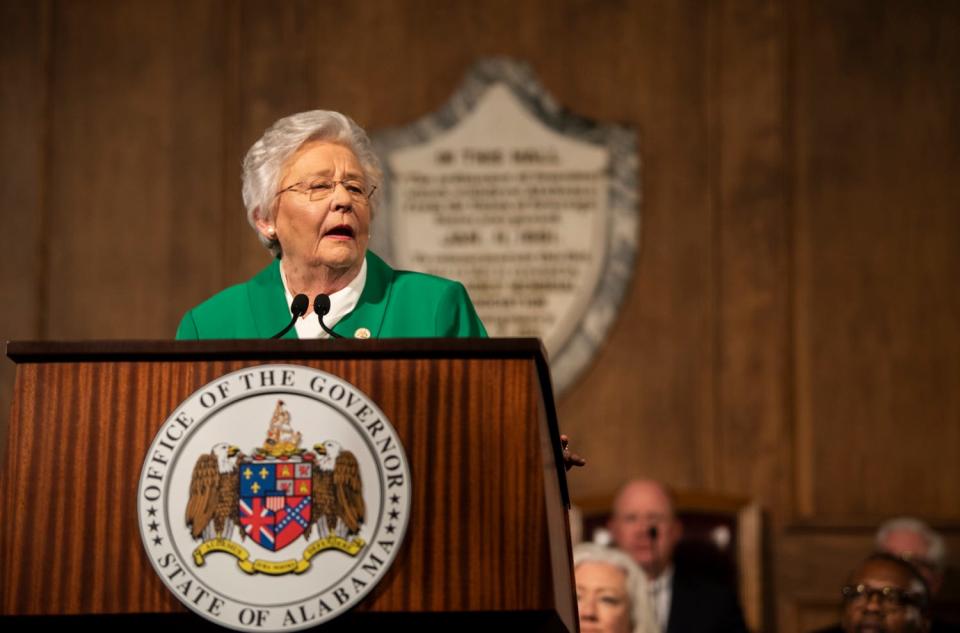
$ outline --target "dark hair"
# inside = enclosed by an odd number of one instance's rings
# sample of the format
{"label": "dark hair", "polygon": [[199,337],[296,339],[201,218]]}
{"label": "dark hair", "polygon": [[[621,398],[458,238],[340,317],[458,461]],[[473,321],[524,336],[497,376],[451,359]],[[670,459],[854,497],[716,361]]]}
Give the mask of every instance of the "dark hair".
{"label": "dark hair", "polygon": [[922,612],[926,612],[929,602],[930,591],[926,580],[916,567],[908,561],[887,552],[878,551],[871,554],[858,565],[851,577],[851,582],[854,575],[864,568],[868,564],[874,562],[881,562],[888,563],[898,568],[906,573],[910,579],[909,591],[917,600],[917,606]]}

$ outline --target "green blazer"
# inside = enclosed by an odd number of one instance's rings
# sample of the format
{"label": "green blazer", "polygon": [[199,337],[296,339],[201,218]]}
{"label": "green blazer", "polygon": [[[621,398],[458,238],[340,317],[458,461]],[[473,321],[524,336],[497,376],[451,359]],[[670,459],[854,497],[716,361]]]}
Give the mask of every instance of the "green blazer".
{"label": "green blazer", "polygon": [[[332,330],[346,338],[354,338],[359,328],[367,328],[372,338],[457,337],[487,337],[486,331],[476,312],[464,287],[460,283],[421,273],[394,270],[369,250],[366,255],[367,278],[357,305],[354,310],[339,321]],[[271,264],[247,282],[227,288],[186,313],[177,330],[176,339],[218,339],[269,338],[284,328],[289,322],[291,315],[285,296],[278,260],[274,260]],[[297,339],[296,329],[292,328],[283,338]]]}

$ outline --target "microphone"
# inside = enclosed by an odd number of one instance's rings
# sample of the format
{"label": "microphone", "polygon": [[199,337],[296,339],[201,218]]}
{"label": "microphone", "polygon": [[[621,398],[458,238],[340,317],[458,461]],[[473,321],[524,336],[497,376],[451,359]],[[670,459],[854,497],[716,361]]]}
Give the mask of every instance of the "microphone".
{"label": "microphone", "polygon": [[647,535],[651,543],[651,567],[656,570],[659,569],[659,565],[660,563],[657,550],[657,539],[659,535],[659,530],[657,525],[650,525],[647,529]]}
{"label": "microphone", "polygon": [[287,326],[275,335],[270,338],[274,339],[279,339],[289,331],[294,325],[297,319],[304,315],[308,308],[309,298],[303,293],[297,295],[293,298],[290,309],[292,314],[291,320]]}
{"label": "microphone", "polygon": [[342,338],[342,336],[336,333],[326,326],[323,320],[324,316],[328,314],[331,308],[331,303],[328,295],[321,293],[316,296],[314,302],[314,310],[318,317],[321,328],[332,338]]}

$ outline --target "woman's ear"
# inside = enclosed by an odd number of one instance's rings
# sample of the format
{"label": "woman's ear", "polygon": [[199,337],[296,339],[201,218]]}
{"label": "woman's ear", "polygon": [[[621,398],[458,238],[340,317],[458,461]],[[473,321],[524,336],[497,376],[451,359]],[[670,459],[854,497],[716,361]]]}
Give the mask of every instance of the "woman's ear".
{"label": "woman's ear", "polygon": [[268,217],[264,218],[259,207],[254,213],[256,227],[260,234],[265,238],[271,241],[277,240],[275,224],[271,218]]}

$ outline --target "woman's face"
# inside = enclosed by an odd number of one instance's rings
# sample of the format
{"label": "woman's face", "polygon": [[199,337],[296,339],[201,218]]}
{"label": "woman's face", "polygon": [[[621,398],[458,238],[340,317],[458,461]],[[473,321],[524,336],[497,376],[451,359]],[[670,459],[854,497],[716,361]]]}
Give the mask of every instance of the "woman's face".
{"label": "woman's face", "polygon": [[580,627],[581,633],[629,633],[631,628],[630,621],[630,601],[626,591],[626,574],[616,566],[597,562],[583,562],[575,568],[575,577]]}
{"label": "woman's face", "polygon": [[[299,189],[280,194],[273,220],[257,221],[261,231],[269,236],[272,229],[280,243],[284,260],[296,267],[326,267],[342,272],[352,269],[359,272],[368,245],[370,233],[370,202],[365,196],[352,196],[343,181],[359,183],[368,188],[359,160],[351,150],[341,145],[322,141],[313,141],[305,144],[288,160],[283,171],[279,191],[301,182]],[[312,201],[309,195],[300,192],[320,182],[336,182],[331,193],[325,197]]]}

